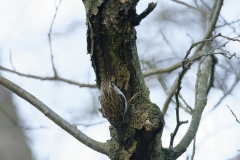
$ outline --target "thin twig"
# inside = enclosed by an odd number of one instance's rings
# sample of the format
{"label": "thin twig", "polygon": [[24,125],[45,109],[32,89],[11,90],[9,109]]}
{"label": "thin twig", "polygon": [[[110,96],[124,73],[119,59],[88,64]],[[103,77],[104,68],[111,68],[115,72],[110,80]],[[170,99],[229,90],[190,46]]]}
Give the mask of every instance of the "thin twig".
{"label": "thin twig", "polygon": [[56,8],[55,14],[52,21],[49,31],[48,36],[49,40],[49,44],[51,57],[52,67],[54,74],[54,76],[57,76],[57,72],[55,66],[53,58],[52,47],[52,43],[51,38],[52,30],[55,19],[58,12],[59,6],[60,8],[61,0],[60,1],[57,7]]}
{"label": "thin twig", "polygon": [[[223,52],[208,53],[199,55],[195,55],[193,58],[193,56],[189,58],[188,57],[190,54],[192,49],[196,46],[200,44],[205,44],[207,42],[212,42],[215,38],[220,37],[227,39],[227,40],[236,41],[240,42],[240,40],[235,38],[231,38],[226,36],[224,36],[220,33],[208,39],[203,40],[192,44],[187,51],[183,61],[182,62],[182,67],[186,67],[187,69],[185,73],[183,74],[185,74],[190,67],[193,62],[204,56],[214,55],[216,54],[220,54],[229,59],[233,58],[231,57],[235,57],[237,58],[235,53],[231,55],[232,54],[227,55],[227,53]],[[176,79],[167,98],[165,102],[162,111],[165,115],[168,108],[168,106],[173,96],[175,91],[177,88],[178,78],[176,78]],[[183,66],[184,65],[186,66]]]}
{"label": "thin twig", "polygon": [[192,153],[191,160],[194,160],[195,153],[196,147],[196,135],[193,142],[193,148]]}
{"label": "thin twig", "polygon": [[199,0],[193,0],[193,1],[198,8],[199,8],[198,1]]}
{"label": "thin twig", "polygon": [[147,8],[139,15],[134,19],[133,24],[135,26],[139,25],[142,20],[147,16],[148,16],[148,14],[152,12],[155,8],[157,5],[157,3],[150,2],[152,3],[149,3]]}
{"label": "thin twig", "polygon": [[85,123],[75,123],[74,125],[78,126],[89,127],[96,125],[103,124],[101,123],[105,123],[108,121],[102,121],[98,122],[89,124]]}
{"label": "thin twig", "polygon": [[177,91],[175,92],[176,104],[176,119],[177,123],[174,131],[171,135],[169,148],[173,148],[173,145],[174,139],[177,133],[180,126],[185,123],[188,123],[188,121],[180,121],[179,114],[179,95],[181,88],[181,83],[184,76],[187,71],[190,67],[190,65],[193,63],[186,63],[186,65],[184,60],[182,63],[182,70],[179,74],[177,82]]}
{"label": "thin twig", "polygon": [[178,95],[180,91],[181,87],[180,88],[175,94],[176,100],[176,109],[175,107],[176,111],[176,119],[177,123],[175,129],[173,133],[171,133],[170,143],[169,147],[170,149],[174,147],[173,146],[174,139],[178,131],[178,130],[182,124],[188,123],[188,120],[184,121],[180,121],[179,114],[179,104]]}
{"label": "thin twig", "polygon": [[27,78],[31,78],[41,80],[51,80],[49,81],[54,80],[54,81],[56,80],[71,84],[76,85],[80,87],[96,88],[97,86],[94,84],[89,84],[79,83],[75,81],[63,78],[58,76],[56,77],[44,77],[28,74],[26,74],[12,70],[4,67],[0,65],[0,70],[5,71],[16,74],[20,76],[27,77]]}
{"label": "thin twig", "polygon": [[192,49],[196,46],[200,44],[205,44],[205,42],[213,41],[215,38],[221,36],[221,33],[218,34],[208,39],[205,39],[201,41],[195,42],[197,43],[192,43],[192,44],[188,50],[184,58],[184,59],[188,59],[187,58],[190,54]]}
{"label": "thin twig", "polygon": [[186,35],[191,39],[191,43],[194,43],[194,39],[191,35],[187,34]]}
{"label": "thin twig", "polygon": [[238,20],[230,22],[229,23],[225,21],[224,24],[217,26],[215,27],[218,28],[223,27],[227,25],[230,25],[235,23],[240,22],[240,19],[238,19]]}
{"label": "thin twig", "polygon": [[209,11],[212,9],[202,0],[200,0]]}
{"label": "thin twig", "polygon": [[[202,40],[207,39],[211,36],[212,31],[214,30],[218,17],[220,13],[221,8],[223,4],[223,0],[216,0],[215,3],[216,8],[213,8],[214,11],[210,17],[212,17],[209,21],[209,25],[207,30]],[[145,77],[150,76],[159,73],[164,73],[172,71],[180,67],[181,67],[182,62],[178,62],[170,67],[161,69],[156,69],[152,71],[147,71],[149,72],[143,73],[144,78]],[[204,45],[204,43],[200,43],[196,49],[192,57],[193,57],[201,50]],[[173,91],[171,97],[174,95],[174,92],[176,88],[172,87]],[[167,103],[166,105],[164,105],[166,108]],[[174,85],[175,87],[177,86],[175,85]]]}
{"label": "thin twig", "polygon": [[195,10],[199,12],[205,17],[206,16],[206,12],[203,10],[197,7],[192,6],[182,1],[178,0],[171,0],[177,3],[181,4],[191,9]]}
{"label": "thin twig", "polygon": [[194,108],[194,113],[193,111],[191,122],[187,131],[184,136],[181,140],[173,149],[179,152],[175,153],[177,155],[181,155],[188,147],[192,141],[194,139],[198,129],[203,111],[206,105],[207,101],[207,93],[206,89],[202,89],[207,87],[208,83],[211,64],[211,59],[210,57],[206,57],[200,70],[197,75],[199,77],[198,84],[198,96],[196,100],[197,101]]}
{"label": "thin twig", "polygon": [[[223,0],[216,0],[210,16],[209,23],[207,31],[204,36],[203,39],[209,39],[207,38],[211,37],[211,35],[214,29],[215,29],[216,23],[220,14],[221,9],[223,5]],[[195,52],[195,54],[199,51],[201,50],[204,45],[204,43],[201,43],[197,48]]]}
{"label": "thin twig", "polygon": [[[42,125],[38,127],[21,126],[17,125],[17,123],[13,122],[13,125],[15,126],[9,126],[11,125],[6,126],[2,126],[2,124],[0,128],[18,128],[24,130],[30,130],[43,129],[47,128],[51,129],[55,129],[47,126],[42,126]],[[100,121],[102,122],[98,122],[90,124],[81,123],[73,124],[73,125],[85,127],[90,127],[96,125],[103,124],[101,123],[105,123],[108,121]],[[6,112],[5,111],[4,115],[8,114]],[[3,110],[1,109],[0,109],[1,111]],[[10,118],[12,117],[7,117]]]}
{"label": "thin twig", "polygon": [[[193,110],[192,108],[186,101],[180,93],[179,92],[179,96],[187,108],[190,112],[191,114]],[[185,108],[185,110],[186,110],[186,109]]]}
{"label": "thin twig", "polygon": [[[218,53],[211,53],[199,55],[192,59],[187,58],[190,54],[191,50],[194,46],[195,45],[192,45],[187,52],[183,61],[182,62],[182,70],[179,74],[177,81],[175,81],[174,85],[176,85],[177,91],[175,92],[176,102],[176,118],[177,124],[174,131],[171,135],[170,143],[169,147],[170,149],[173,148],[173,142],[179,128],[181,124],[189,122],[187,121],[182,121],[182,123],[179,119],[179,101],[178,99],[181,88],[181,82],[184,76],[188,69],[190,69],[191,64],[198,59],[204,56],[208,57],[207,56],[216,54],[220,54],[230,59],[236,55],[233,55],[227,56],[226,53],[222,52]],[[219,36],[229,39],[229,37],[221,36],[223,35],[219,34],[205,41],[199,41],[202,43],[209,42],[210,42],[215,38]],[[206,62],[207,62],[209,66],[211,59],[207,60],[204,60],[206,64]],[[205,99],[203,104],[206,104],[206,100]],[[197,82],[200,83],[200,80],[197,79]],[[211,48],[206,48],[207,50],[205,51],[207,51]],[[196,109],[197,102],[196,101],[195,108]],[[206,74],[206,76],[209,76],[209,74]],[[197,87],[198,89],[199,87],[199,83]],[[198,90],[196,94],[198,94],[199,91]],[[204,108],[206,106],[200,106]],[[201,70],[199,70],[199,74],[201,71]],[[205,94],[207,94],[207,91],[204,92],[206,92]],[[197,43],[194,44],[198,44],[198,41]],[[208,83],[204,84],[207,85],[207,84]],[[208,72],[210,73],[209,70]],[[209,81],[204,81],[207,82]],[[211,43],[207,43],[209,44]],[[198,68],[200,69],[200,67]],[[207,95],[203,95],[205,96]],[[199,77],[200,79],[200,76]],[[194,114],[193,115],[194,117]]]}
{"label": "thin twig", "polygon": [[[240,35],[237,31],[235,27],[231,25],[227,25],[233,30],[233,32],[239,36],[240,36]],[[222,16],[220,16],[224,23],[228,23],[226,19]]]}
{"label": "thin twig", "polygon": [[162,109],[162,113],[165,114],[166,114],[169,104],[174,94],[177,87],[178,82],[178,78],[177,77],[173,84],[171,90],[169,91],[167,99],[165,101],[164,105]]}
{"label": "thin twig", "polygon": [[230,108],[228,105],[226,105],[230,110],[233,115],[238,123],[240,124],[240,122],[237,117],[234,113]]}
{"label": "thin twig", "polygon": [[78,130],[76,125],[73,125],[69,123],[57,114],[42,102],[39,100],[34,96],[15,84],[8,80],[2,77],[0,77],[0,84],[13,92],[31,104],[44,114],[46,116],[54,122],[59,126],[78,140],[90,148],[104,154],[107,154],[109,149],[107,143],[104,143],[96,141],[92,139],[79,130]]}
{"label": "thin twig", "polygon": [[[168,93],[169,95],[168,90],[165,83],[164,83],[163,79],[160,74],[157,74],[157,77],[158,81],[163,89],[168,96]],[[147,68],[153,69],[154,67],[155,66],[148,61],[141,61],[149,67]],[[187,108],[185,107],[180,103],[180,107],[184,109],[187,113],[191,114],[191,111],[188,107],[187,105]],[[169,99],[172,103],[176,104],[176,103],[173,99]]]}
{"label": "thin twig", "polygon": [[[215,27],[219,14],[223,4],[223,0],[216,0],[214,5],[215,7],[213,8],[214,12],[212,12],[212,16],[210,17],[212,17],[209,21],[209,26],[206,33],[205,34],[203,38],[204,39],[208,39],[210,36]],[[172,71],[180,67],[181,67],[181,62],[177,63],[172,66],[167,68],[158,69],[152,70],[154,71],[149,71],[145,73],[143,73],[144,78],[145,77],[159,73],[164,73]],[[197,53],[201,50],[204,45],[204,43],[200,43],[195,51],[195,52],[192,57],[194,57],[196,53]],[[173,94],[170,96],[172,97],[174,93],[173,91]],[[173,87],[174,91],[176,88],[174,89]]]}
{"label": "thin twig", "polygon": [[49,43],[51,56],[52,67],[54,74],[54,76],[50,77],[43,77],[35,75],[27,74],[22,73],[17,71],[16,70],[12,62],[11,49],[10,52],[10,62],[12,66],[13,70],[7,68],[2,66],[0,66],[0,70],[1,70],[13,73],[21,76],[35,79],[44,80],[56,80],[64,82],[82,87],[96,88],[97,86],[94,84],[87,84],[79,83],[75,81],[63,78],[59,76],[58,75],[55,66],[53,58],[52,50],[52,46],[51,37],[53,25],[57,15],[61,2],[61,0],[60,1],[57,7],[56,6],[56,11],[51,24],[48,35],[49,39]]}
{"label": "thin twig", "polygon": [[211,111],[209,112],[211,112],[215,109],[216,109],[219,104],[225,99],[227,95],[231,94],[232,91],[238,83],[240,81],[236,78],[230,89],[225,93],[224,94],[217,103],[218,104],[215,104]]}
{"label": "thin twig", "polygon": [[172,52],[172,53],[175,57],[179,58],[178,54],[177,53],[174,49],[171,44],[166,37],[162,31],[160,29],[160,34],[161,34],[168,47],[169,47]]}
{"label": "thin twig", "polygon": [[165,68],[156,69],[149,71],[148,71],[144,73],[143,74],[144,77],[146,77],[157,74],[162,73],[167,73],[179,68],[180,66],[181,68],[181,63],[179,63],[181,62],[177,63],[169,67]]}

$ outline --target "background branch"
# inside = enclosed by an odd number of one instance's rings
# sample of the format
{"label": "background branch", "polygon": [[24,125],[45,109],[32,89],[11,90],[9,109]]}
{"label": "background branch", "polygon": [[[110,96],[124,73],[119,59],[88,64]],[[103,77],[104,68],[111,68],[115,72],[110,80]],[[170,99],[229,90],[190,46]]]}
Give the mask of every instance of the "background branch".
{"label": "background branch", "polygon": [[227,106],[235,118],[238,123],[240,124],[240,122],[237,118],[237,117],[234,113],[230,108],[228,105]]}
{"label": "background branch", "polygon": [[206,105],[207,101],[207,90],[204,88],[207,88],[210,72],[211,66],[212,68],[211,62],[212,64],[212,58],[209,56],[204,59],[202,66],[197,74],[198,78],[197,82],[199,83],[197,84],[198,90],[198,95],[196,100],[196,104],[192,115],[192,119],[189,127],[188,130],[182,139],[177,145],[178,146],[174,147],[174,150],[178,151],[176,154],[177,157],[181,155],[186,149],[194,138],[198,129],[201,118],[202,113]]}
{"label": "background branch", "polygon": [[0,65],[0,70],[5,71],[16,74],[20,76],[27,77],[27,78],[31,78],[41,80],[56,80],[64,82],[71,84],[76,85],[80,87],[96,88],[96,85],[94,84],[87,84],[81,83],[71,80],[60,77],[58,75],[51,77],[45,77],[28,74],[26,74],[19,72],[15,71],[17,70],[12,70],[4,67]]}
{"label": "background branch", "polygon": [[178,0],[171,0],[174,2],[178,3],[187,7],[191,9],[195,10],[199,12],[205,17],[207,15],[205,11],[198,7],[195,7],[188,4],[182,1]]}
{"label": "background branch", "polygon": [[39,100],[34,96],[26,91],[20,87],[16,85],[10,81],[2,77],[0,77],[0,84],[13,92],[31,104],[35,107],[46,116],[54,122],[59,126],[78,140],[87,146],[93,149],[94,150],[104,154],[107,154],[108,152],[108,147],[107,143],[104,143],[96,141],[92,139],[79,130],[78,130],[76,125],[72,125],[62,118],[47,106],[42,102]]}
{"label": "background branch", "polygon": [[[184,61],[189,61],[189,63],[194,63],[192,62],[202,57],[203,56],[207,56],[211,55],[220,54],[229,59],[233,58],[231,57],[235,57],[237,58],[235,53],[231,55],[231,53],[228,57],[227,53],[223,52],[211,53],[205,53],[200,55],[196,55],[189,58],[187,58],[190,54],[192,49],[196,46],[199,45],[207,43],[205,42],[210,42],[214,40],[214,39],[218,37],[222,37],[228,40],[235,41],[236,41],[240,42],[240,40],[235,38],[231,38],[223,35],[220,33],[208,39],[203,40],[192,44],[188,50],[185,56],[183,61],[182,62],[183,65]],[[165,114],[168,108],[170,102],[173,96],[175,91],[177,88],[178,78],[177,78],[174,83],[165,102],[162,110],[163,114]]]}
{"label": "background branch", "polygon": [[[216,0],[215,3],[216,4],[217,4],[215,8],[211,9],[214,10],[211,14],[209,20],[208,25],[209,23],[208,28],[203,38],[204,39],[202,40],[207,39],[211,36],[211,34],[215,28],[216,23],[220,13],[221,8],[223,4],[223,0]],[[180,67],[181,67],[181,62],[178,62],[170,67],[161,69],[157,69],[143,73],[144,78],[145,77],[159,73],[164,73],[172,71]],[[192,58],[201,50],[204,45],[204,43],[199,44],[193,55]],[[173,96],[174,92],[172,95]],[[173,86],[175,86],[174,84]]]}
{"label": "background branch", "polygon": [[194,160],[195,153],[196,147],[196,135],[193,142],[193,148],[192,153],[191,160]]}
{"label": "background branch", "polygon": [[57,76],[57,72],[55,66],[53,58],[52,48],[52,44],[51,39],[52,29],[56,16],[58,12],[58,10],[61,4],[61,0],[60,1],[57,7],[56,8],[55,14],[52,21],[48,35],[49,40],[49,44],[51,57],[52,67],[54,74],[54,76]]}
{"label": "background branch", "polygon": [[225,98],[227,96],[230,94],[231,94],[232,91],[238,83],[239,81],[240,80],[236,78],[230,89],[225,93],[222,94],[224,94],[217,103],[218,104],[215,104],[211,111],[212,112],[215,108],[216,110],[216,108]]}

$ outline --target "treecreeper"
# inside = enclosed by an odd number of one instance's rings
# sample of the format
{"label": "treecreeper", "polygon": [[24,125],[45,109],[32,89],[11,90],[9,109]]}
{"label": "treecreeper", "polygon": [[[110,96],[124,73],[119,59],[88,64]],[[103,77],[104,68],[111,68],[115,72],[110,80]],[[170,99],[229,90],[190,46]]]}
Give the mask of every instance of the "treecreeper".
{"label": "treecreeper", "polygon": [[116,130],[119,142],[125,145],[125,141],[121,130],[122,123],[124,120],[125,113],[127,112],[127,101],[124,95],[118,87],[112,82],[108,80],[105,80],[101,82],[101,86],[100,88],[101,96],[100,94],[99,99],[101,106],[101,108],[99,109],[102,114],[102,116],[108,120],[109,122]]}

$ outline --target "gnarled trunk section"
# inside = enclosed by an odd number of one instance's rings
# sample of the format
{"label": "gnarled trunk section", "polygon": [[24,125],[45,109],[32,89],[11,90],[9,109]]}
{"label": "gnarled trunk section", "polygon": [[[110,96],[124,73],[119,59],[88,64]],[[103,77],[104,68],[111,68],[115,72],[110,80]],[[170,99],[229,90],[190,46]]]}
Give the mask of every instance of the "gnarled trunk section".
{"label": "gnarled trunk section", "polygon": [[[139,24],[142,19],[153,10],[156,5],[155,3],[150,4],[146,11],[139,15],[136,14],[136,6],[139,0],[132,0],[128,1],[120,0],[107,0],[103,1],[89,0],[84,1],[87,17],[86,23],[88,27],[87,36],[87,49],[91,57],[92,65],[96,74],[96,81],[99,88],[101,87],[101,82],[105,80],[112,81],[124,94],[128,102],[128,110],[121,128],[125,141],[125,146],[117,142],[118,137],[114,128],[110,126],[111,137],[113,138],[109,141],[110,149],[108,156],[112,159],[126,159],[139,160],[143,159],[149,160],[156,145],[161,145],[161,140],[160,139],[164,124],[163,115],[157,106],[150,101],[148,88],[146,86],[142,74],[138,57],[136,43],[136,32],[134,26]],[[159,132],[159,135],[157,141],[156,143],[156,136]]]}

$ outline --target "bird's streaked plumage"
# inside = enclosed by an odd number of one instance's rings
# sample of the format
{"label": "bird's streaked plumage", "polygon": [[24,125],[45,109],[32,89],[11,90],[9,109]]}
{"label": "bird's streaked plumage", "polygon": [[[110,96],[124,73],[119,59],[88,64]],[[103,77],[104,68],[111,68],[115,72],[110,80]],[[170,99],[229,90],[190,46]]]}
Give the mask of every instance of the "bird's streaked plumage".
{"label": "bird's streaked plumage", "polygon": [[127,101],[124,95],[121,91],[113,82],[108,81],[104,80],[106,81],[102,81],[100,90],[101,92],[101,96],[100,94],[99,99],[101,106],[101,108],[99,109],[102,114],[103,117],[107,119],[112,126],[116,129],[116,131],[118,138],[119,142],[120,142],[125,145],[125,142],[124,137],[121,130],[122,122],[124,121],[124,117],[127,110]]}
{"label": "bird's streaked plumage", "polygon": [[101,105],[101,109],[100,110],[103,116],[104,117],[108,120],[110,124],[116,128],[122,127],[121,126],[121,125],[124,119],[124,116],[127,110],[127,101],[124,95],[121,91],[113,82],[107,81],[102,81],[100,91],[101,91],[101,95],[99,96],[99,100]]}

